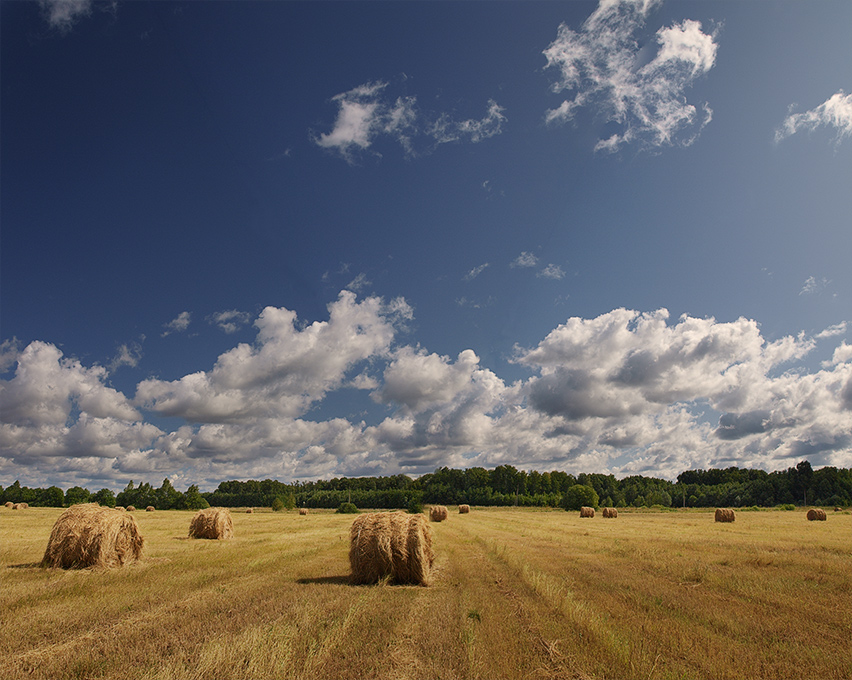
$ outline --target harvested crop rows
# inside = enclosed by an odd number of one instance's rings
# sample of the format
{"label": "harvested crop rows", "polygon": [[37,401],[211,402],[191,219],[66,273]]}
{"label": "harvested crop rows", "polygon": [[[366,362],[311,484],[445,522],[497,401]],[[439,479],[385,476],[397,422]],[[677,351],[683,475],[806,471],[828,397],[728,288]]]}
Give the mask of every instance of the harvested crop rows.
{"label": "harvested crop rows", "polygon": [[290,679],[347,678],[427,679],[452,678],[726,679],[847,678],[852,662],[852,575],[849,540],[852,514],[831,512],[826,522],[808,522],[803,511],[737,512],[736,523],[716,524],[712,512],[620,513],[616,521],[557,511],[476,508],[460,516],[453,507],[446,521],[431,524],[436,562],[430,586],[354,586],[349,584],[349,531],[355,517],[314,510],[307,518],[294,513],[233,513],[234,538],[224,541],[197,541],[186,537],[192,512],[135,513],[146,546],[141,560],[117,569],[59,570],[38,567],[59,510],[36,508],[17,514],[4,508],[0,518],[0,678]]}

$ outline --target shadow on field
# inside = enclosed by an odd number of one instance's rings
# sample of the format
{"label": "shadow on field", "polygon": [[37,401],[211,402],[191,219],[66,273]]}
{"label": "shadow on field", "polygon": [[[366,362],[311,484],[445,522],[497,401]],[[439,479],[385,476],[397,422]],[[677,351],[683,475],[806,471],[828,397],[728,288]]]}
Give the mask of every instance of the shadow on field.
{"label": "shadow on field", "polygon": [[304,584],[326,584],[351,585],[350,577],[347,574],[342,576],[329,576],[305,578],[297,579],[297,583]]}
{"label": "shadow on field", "polygon": [[7,568],[10,569],[20,569],[41,568],[41,562],[34,562],[32,563],[27,563],[8,565]]}

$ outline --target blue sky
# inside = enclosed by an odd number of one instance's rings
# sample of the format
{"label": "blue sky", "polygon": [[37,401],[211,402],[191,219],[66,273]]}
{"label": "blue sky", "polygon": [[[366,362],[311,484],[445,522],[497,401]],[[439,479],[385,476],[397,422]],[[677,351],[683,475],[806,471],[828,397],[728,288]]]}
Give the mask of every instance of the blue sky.
{"label": "blue sky", "polygon": [[736,465],[779,470],[806,458],[814,465],[852,466],[852,94],[852,5],[846,1],[794,2],[113,2],[66,1],[0,3],[0,187],[0,482],[121,487],[130,479],[211,488],[224,479],[309,479],[342,475],[422,473],[447,465],[674,476],[688,468]]}

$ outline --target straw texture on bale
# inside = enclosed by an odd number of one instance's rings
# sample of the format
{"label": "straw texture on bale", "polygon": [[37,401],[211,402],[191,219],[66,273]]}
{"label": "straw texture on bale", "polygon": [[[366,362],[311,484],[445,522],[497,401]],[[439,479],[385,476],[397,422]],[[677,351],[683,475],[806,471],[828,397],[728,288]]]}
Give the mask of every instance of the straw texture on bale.
{"label": "straw texture on bale", "polygon": [[146,508],[146,512],[153,512],[155,511],[155,507],[153,506],[147,506]]}
{"label": "straw texture on bale", "polygon": [[5,507],[10,508],[12,508],[14,504],[10,501],[6,501],[8,502],[5,502]]}
{"label": "straw texture on bale", "polygon": [[607,507],[602,509],[602,516],[605,518],[618,518],[618,512],[616,508],[611,508]]}
{"label": "straw texture on bale", "polygon": [[128,512],[132,512],[136,511],[136,510],[135,506],[131,505],[130,505],[126,507],[126,511]]}
{"label": "straw texture on bale", "polygon": [[446,520],[448,517],[448,509],[444,506],[434,506],[430,508],[430,521],[435,522],[440,522]]}
{"label": "straw texture on bale", "polygon": [[189,532],[189,538],[216,539],[232,539],[234,535],[232,519],[230,513],[226,508],[212,507],[198,511],[191,521]]}
{"label": "straw texture on bale", "polygon": [[581,506],[580,517],[583,518],[591,518],[595,517],[595,511],[593,507]]}
{"label": "straw texture on bale", "polygon": [[122,506],[115,506],[115,508],[113,509],[120,511],[125,511],[125,508]]}
{"label": "straw texture on bale", "polygon": [[54,524],[42,562],[43,566],[58,568],[112,567],[118,567],[139,559],[142,554],[144,540],[133,517],[95,503],[73,505],[62,513]]}
{"label": "straw texture on bale", "polygon": [[300,516],[304,516],[309,514],[307,508],[300,508],[299,510],[299,514]]}
{"label": "straw texture on bale", "polygon": [[434,560],[431,529],[424,515],[399,512],[381,512],[360,515],[353,523],[350,530],[350,550],[349,555],[352,583],[357,584],[375,583],[386,578],[392,583],[428,585]]}
{"label": "straw texture on bale", "polygon": [[728,508],[719,508],[715,510],[715,522],[735,522],[735,514],[733,510]]}
{"label": "straw texture on bale", "polygon": [[16,503],[12,505],[12,509],[15,510],[24,509],[24,505],[21,503]]}
{"label": "straw texture on bale", "polygon": [[808,510],[807,515],[808,521],[826,521],[827,517],[825,511],[820,508],[813,508]]}
{"label": "straw texture on bale", "polygon": [[461,504],[463,505],[459,505],[458,509],[460,514],[466,514],[470,512],[470,506],[466,504]]}

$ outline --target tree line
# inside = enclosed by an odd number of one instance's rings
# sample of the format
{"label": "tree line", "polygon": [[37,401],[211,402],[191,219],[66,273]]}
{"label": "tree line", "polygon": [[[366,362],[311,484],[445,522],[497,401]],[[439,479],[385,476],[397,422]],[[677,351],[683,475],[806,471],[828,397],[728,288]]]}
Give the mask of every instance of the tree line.
{"label": "tree line", "polygon": [[108,489],[92,493],[78,486],[65,491],[55,486],[45,489],[29,489],[16,482],[4,490],[0,485],[0,504],[7,501],[58,507],[84,502],[163,509],[195,509],[209,505],[226,507],[335,508],[346,502],[361,508],[409,508],[425,503],[452,505],[463,503],[482,506],[526,506],[578,508],[582,505],[613,507],[735,507],[791,505],[852,506],[852,469],[829,467],[813,470],[808,460],[786,470],[773,472],[736,468],[683,471],[675,481],[637,475],[618,479],[613,475],[519,470],[510,465],[502,465],[490,470],[479,467],[463,469],[441,468],[415,479],[402,475],[346,478],[288,483],[272,480],[224,481],[212,492],[201,493],[194,484],[181,494],[166,478],[158,490],[145,482],[135,487],[132,481],[117,495]]}

